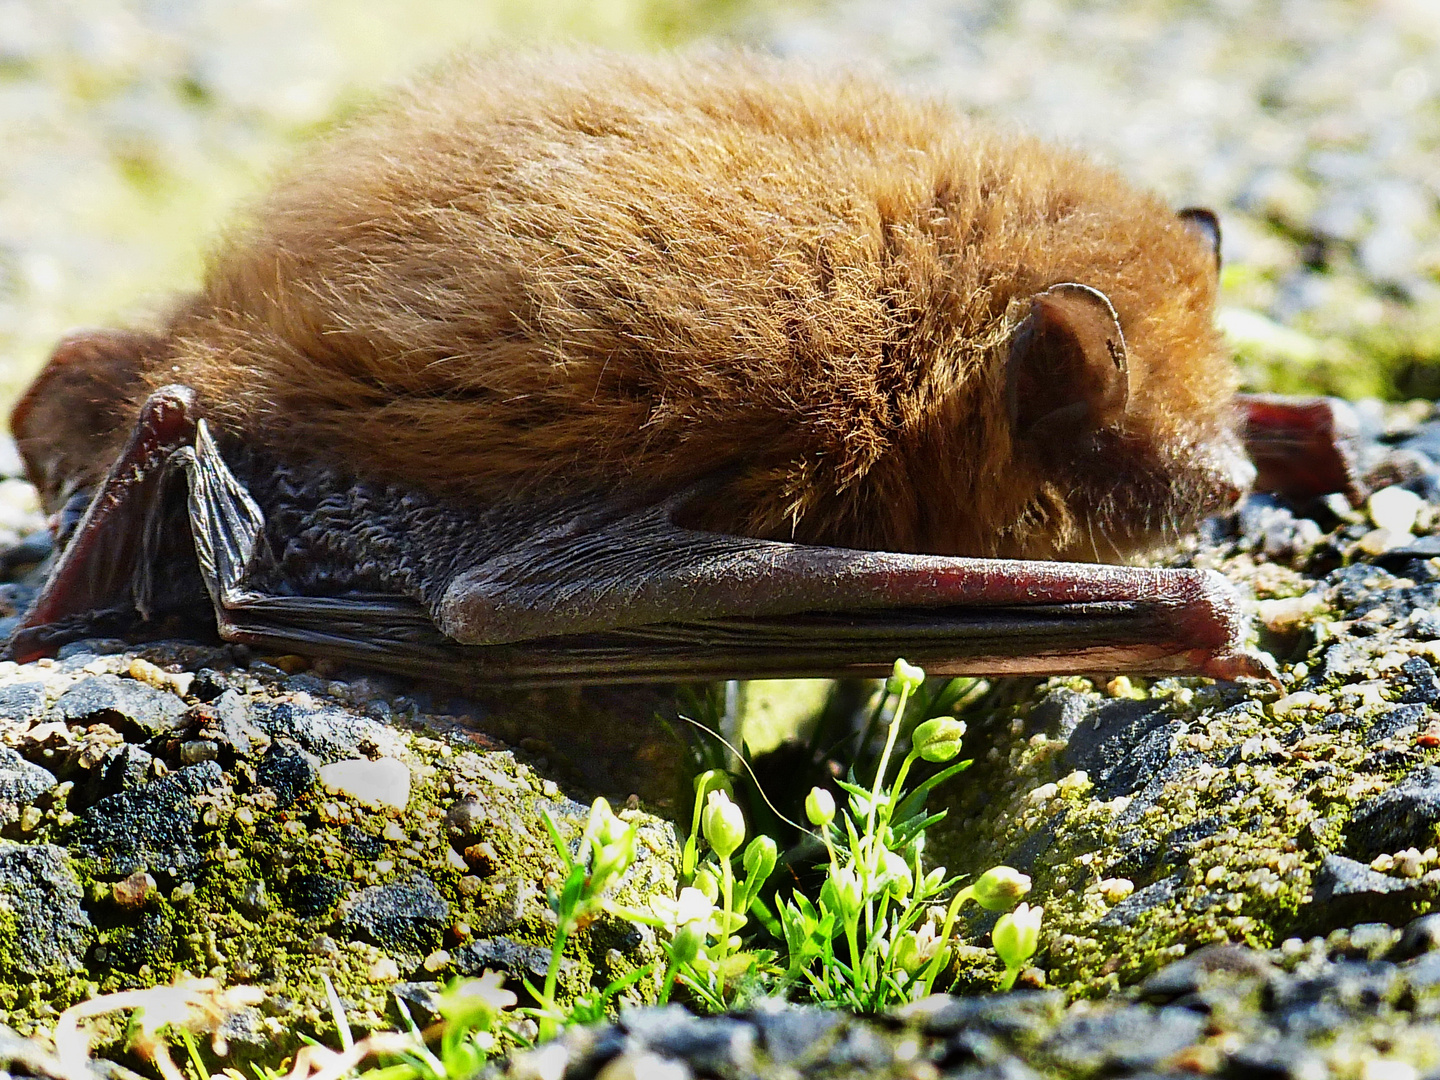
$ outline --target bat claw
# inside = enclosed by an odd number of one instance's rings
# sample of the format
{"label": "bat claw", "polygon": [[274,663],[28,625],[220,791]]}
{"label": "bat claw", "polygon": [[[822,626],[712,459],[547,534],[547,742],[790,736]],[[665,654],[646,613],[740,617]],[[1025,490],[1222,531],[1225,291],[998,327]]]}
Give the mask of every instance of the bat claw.
{"label": "bat claw", "polygon": [[1204,675],[1220,680],[1234,681],[1243,679],[1265,681],[1278,690],[1284,690],[1277,666],[1271,656],[1266,652],[1238,649],[1210,655],[1201,666]]}

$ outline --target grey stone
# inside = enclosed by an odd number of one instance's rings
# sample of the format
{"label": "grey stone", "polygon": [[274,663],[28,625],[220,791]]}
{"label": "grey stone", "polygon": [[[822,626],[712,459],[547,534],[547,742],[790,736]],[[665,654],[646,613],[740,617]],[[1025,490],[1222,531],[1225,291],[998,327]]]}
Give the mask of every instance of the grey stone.
{"label": "grey stone", "polygon": [[1346,832],[1348,846],[1352,853],[1362,857],[1398,851],[1408,847],[1427,848],[1434,839],[1436,823],[1440,823],[1440,767],[1426,765],[1416,769],[1389,790],[1357,806]]}
{"label": "grey stone", "polygon": [[683,1008],[667,1006],[626,1011],[622,1014],[621,1023],[625,1030],[645,1047],[663,1056],[684,1061],[698,1074],[719,1077],[731,1077],[749,1073],[754,1060],[756,1032],[752,1024],[730,1017],[696,1017]]}
{"label": "grey stone", "polygon": [[487,968],[506,972],[515,980],[545,978],[550,958],[549,950],[539,946],[527,945],[505,936],[493,936],[475,940],[451,951],[451,967],[457,974],[478,976]]}
{"label": "grey stone", "polygon": [[844,1021],[844,1014],[830,1009],[786,1007],[770,1010],[755,1010],[748,1016],[758,1031],[761,1045],[769,1061],[776,1066],[789,1066],[801,1063],[814,1056]]}
{"label": "grey stone", "polygon": [[1135,892],[1117,903],[1096,924],[1102,927],[1114,927],[1131,925],[1148,911],[1175,898],[1184,887],[1185,874],[1180,872],[1159,880]]}
{"label": "grey stone", "polygon": [[1373,745],[1391,738],[1414,732],[1424,719],[1426,708],[1423,704],[1405,704],[1381,714],[1370,723],[1363,735],[1363,741],[1368,745]]}
{"label": "grey stone", "polygon": [[276,741],[261,760],[256,770],[256,783],[271,789],[275,794],[277,808],[282,810],[290,807],[298,799],[318,783],[318,768],[309,757],[291,744]]}
{"label": "grey stone", "polygon": [[35,681],[11,684],[0,688],[0,719],[21,723],[38,718],[44,712],[45,698],[45,690],[43,682]]}
{"label": "grey stone", "polygon": [[26,760],[15,750],[0,746],[0,804],[7,803],[17,806],[26,806],[57,784],[57,778],[47,770]]}
{"label": "grey stone", "polygon": [[1412,921],[1405,926],[1399,939],[1387,954],[1388,959],[1402,961],[1440,950],[1440,914],[1428,914]]}
{"label": "grey stone", "polygon": [[1094,797],[1103,800],[1131,794],[1154,778],[1170,762],[1172,738],[1178,727],[1158,702],[1122,699],[1103,702],[1074,727],[1062,758],[1067,768],[1086,771],[1095,785]]}
{"label": "grey stone", "polygon": [[437,947],[449,920],[450,906],[427,875],[415,874],[407,879],[365,889],[343,905],[340,921],[346,931],[394,951],[413,954],[425,954]]}
{"label": "grey stone", "polygon": [[389,743],[390,735],[384,724],[343,709],[327,707],[305,707],[289,702],[255,705],[249,721],[272,739],[287,739],[324,762],[362,756],[362,745],[379,740]]}
{"label": "grey stone", "polygon": [[317,918],[329,914],[350,890],[350,885],[345,879],[322,873],[292,873],[285,885],[282,896],[287,905],[301,918]]}
{"label": "grey stone", "polygon": [[[69,867],[65,850],[53,845],[22,845],[0,842],[0,971],[12,976],[37,976],[58,972],[77,972],[83,970],[83,957],[93,937],[93,926],[81,903],[83,897],[81,885]],[[5,941],[11,932],[14,940]]]}
{"label": "grey stone", "polygon": [[201,823],[202,799],[219,794],[225,787],[222,771],[215,762],[205,762],[183,769],[148,784],[101,799],[83,813],[70,839],[81,853],[98,859],[109,873],[124,875],[139,869],[168,872],[186,877],[204,862],[204,850],[197,837]]}
{"label": "grey stone", "polygon": [[174,734],[182,725],[188,707],[174,694],[131,679],[106,674],[87,678],[76,684],[59,697],[53,711],[61,718],[70,722],[106,722],[118,728],[128,728],[146,736]]}
{"label": "grey stone", "polygon": [[1117,1073],[1152,1067],[1200,1040],[1206,1024],[1205,1017],[1187,1009],[1171,1006],[1160,1008],[1135,1006],[1098,1015],[1083,1015],[1067,1018],[1043,1045],[1044,1052],[1065,1068],[1085,1073]]}

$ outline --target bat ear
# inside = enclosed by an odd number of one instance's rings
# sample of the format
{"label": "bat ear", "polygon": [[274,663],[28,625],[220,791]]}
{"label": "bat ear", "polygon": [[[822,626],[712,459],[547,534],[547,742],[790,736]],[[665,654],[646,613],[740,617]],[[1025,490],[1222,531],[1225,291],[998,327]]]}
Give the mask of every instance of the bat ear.
{"label": "bat ear", "polygon": [[1128,400],[1128,367],[1125,341],[1116,311],[1105,293],[1081,283],[1061,283],[1031,297],[1031,312],[1018,326],[1012,338],[1007,371],[1007,390],[1012,432],[1019,437],[1042,437],[1046,442],[1118,423]]}
{"label": "bat ear", "polygon": [[1179,211],[1177,216],[1184,226],[1204,243],[1213,253],[1217,274],[1221,266],[1221,229],[1217,216],[1209,209],[1198,207],[1189,207]]}
{"label": "bat ear", "polygon": [[94,484],[104,477],[113,449],[108,443],[115,432],[133,420],[126,405],[139,383],[148,358],[159,350],[160,340],[150,335],[125,331],[91,330],[72,333],[58,344],[50,359],[11,412],[10,425],[29,478],[36,487],[47,510],[54,512],[74,490]]}

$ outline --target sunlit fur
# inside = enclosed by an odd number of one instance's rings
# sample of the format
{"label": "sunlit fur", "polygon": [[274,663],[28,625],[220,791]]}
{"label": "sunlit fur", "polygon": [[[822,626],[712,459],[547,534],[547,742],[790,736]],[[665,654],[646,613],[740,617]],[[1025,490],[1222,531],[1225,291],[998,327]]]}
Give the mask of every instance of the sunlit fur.
{"label": "sunlit fur", "polygon": [[[904,551],[1099,558],[1125,554],[1188,522],[1216,486],[1216,460],[1230,455],[1230,373],[1213,326],[1214,255],[1163,203],[1075,154],[993,131],[940,106],[872,85],[756,59],[636,59],[553,54],[456,63],[328,139],[261,203],[214,257],[201,292],[172,318],[144,387],[187,382],[221,429],[273,450],[480,501],[578,486],[665,492],[722,472],[730,481],[692,513],[699,525],[765,537]],[[1123,423],[1067,463],[1011,440],[1004,393],[1007,344],[1033,293],[1061,281],[1087,283],[1110,296],[1129,344],[1131,401]]]}

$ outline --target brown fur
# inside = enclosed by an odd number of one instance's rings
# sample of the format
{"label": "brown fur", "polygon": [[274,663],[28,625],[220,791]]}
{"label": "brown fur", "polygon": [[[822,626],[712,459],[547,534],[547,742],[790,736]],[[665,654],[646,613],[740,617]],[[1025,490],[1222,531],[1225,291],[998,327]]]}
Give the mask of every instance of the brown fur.
{"label": "brown fur", "polygon": [[[483,501],[564,485],[673,489],[725,468],[734,474],[724,491],[695,510],[699,524],[750,535],[903,551],[1098,557],[1139,547],[1212,496],[1215,446],[1229,447],[1231,376],[1213,326],[1214,256],[1163,204],[1075,154],[993,132],[947,110],[857,80],[823,77],[761,60],[633,59],[563,55],[459,62],[330,139],[268,197],[213,261],[202,290],[171,323],[145,388],[187,382],[219,427],[285,455],[327,459],[362,473]],[[1049,467],[1008,431],[1004,379],[1008,340],[1033,294],[1065,280],[1092,285],[1112,299],[1129,343],[1131,402],[1100,467]]]}

